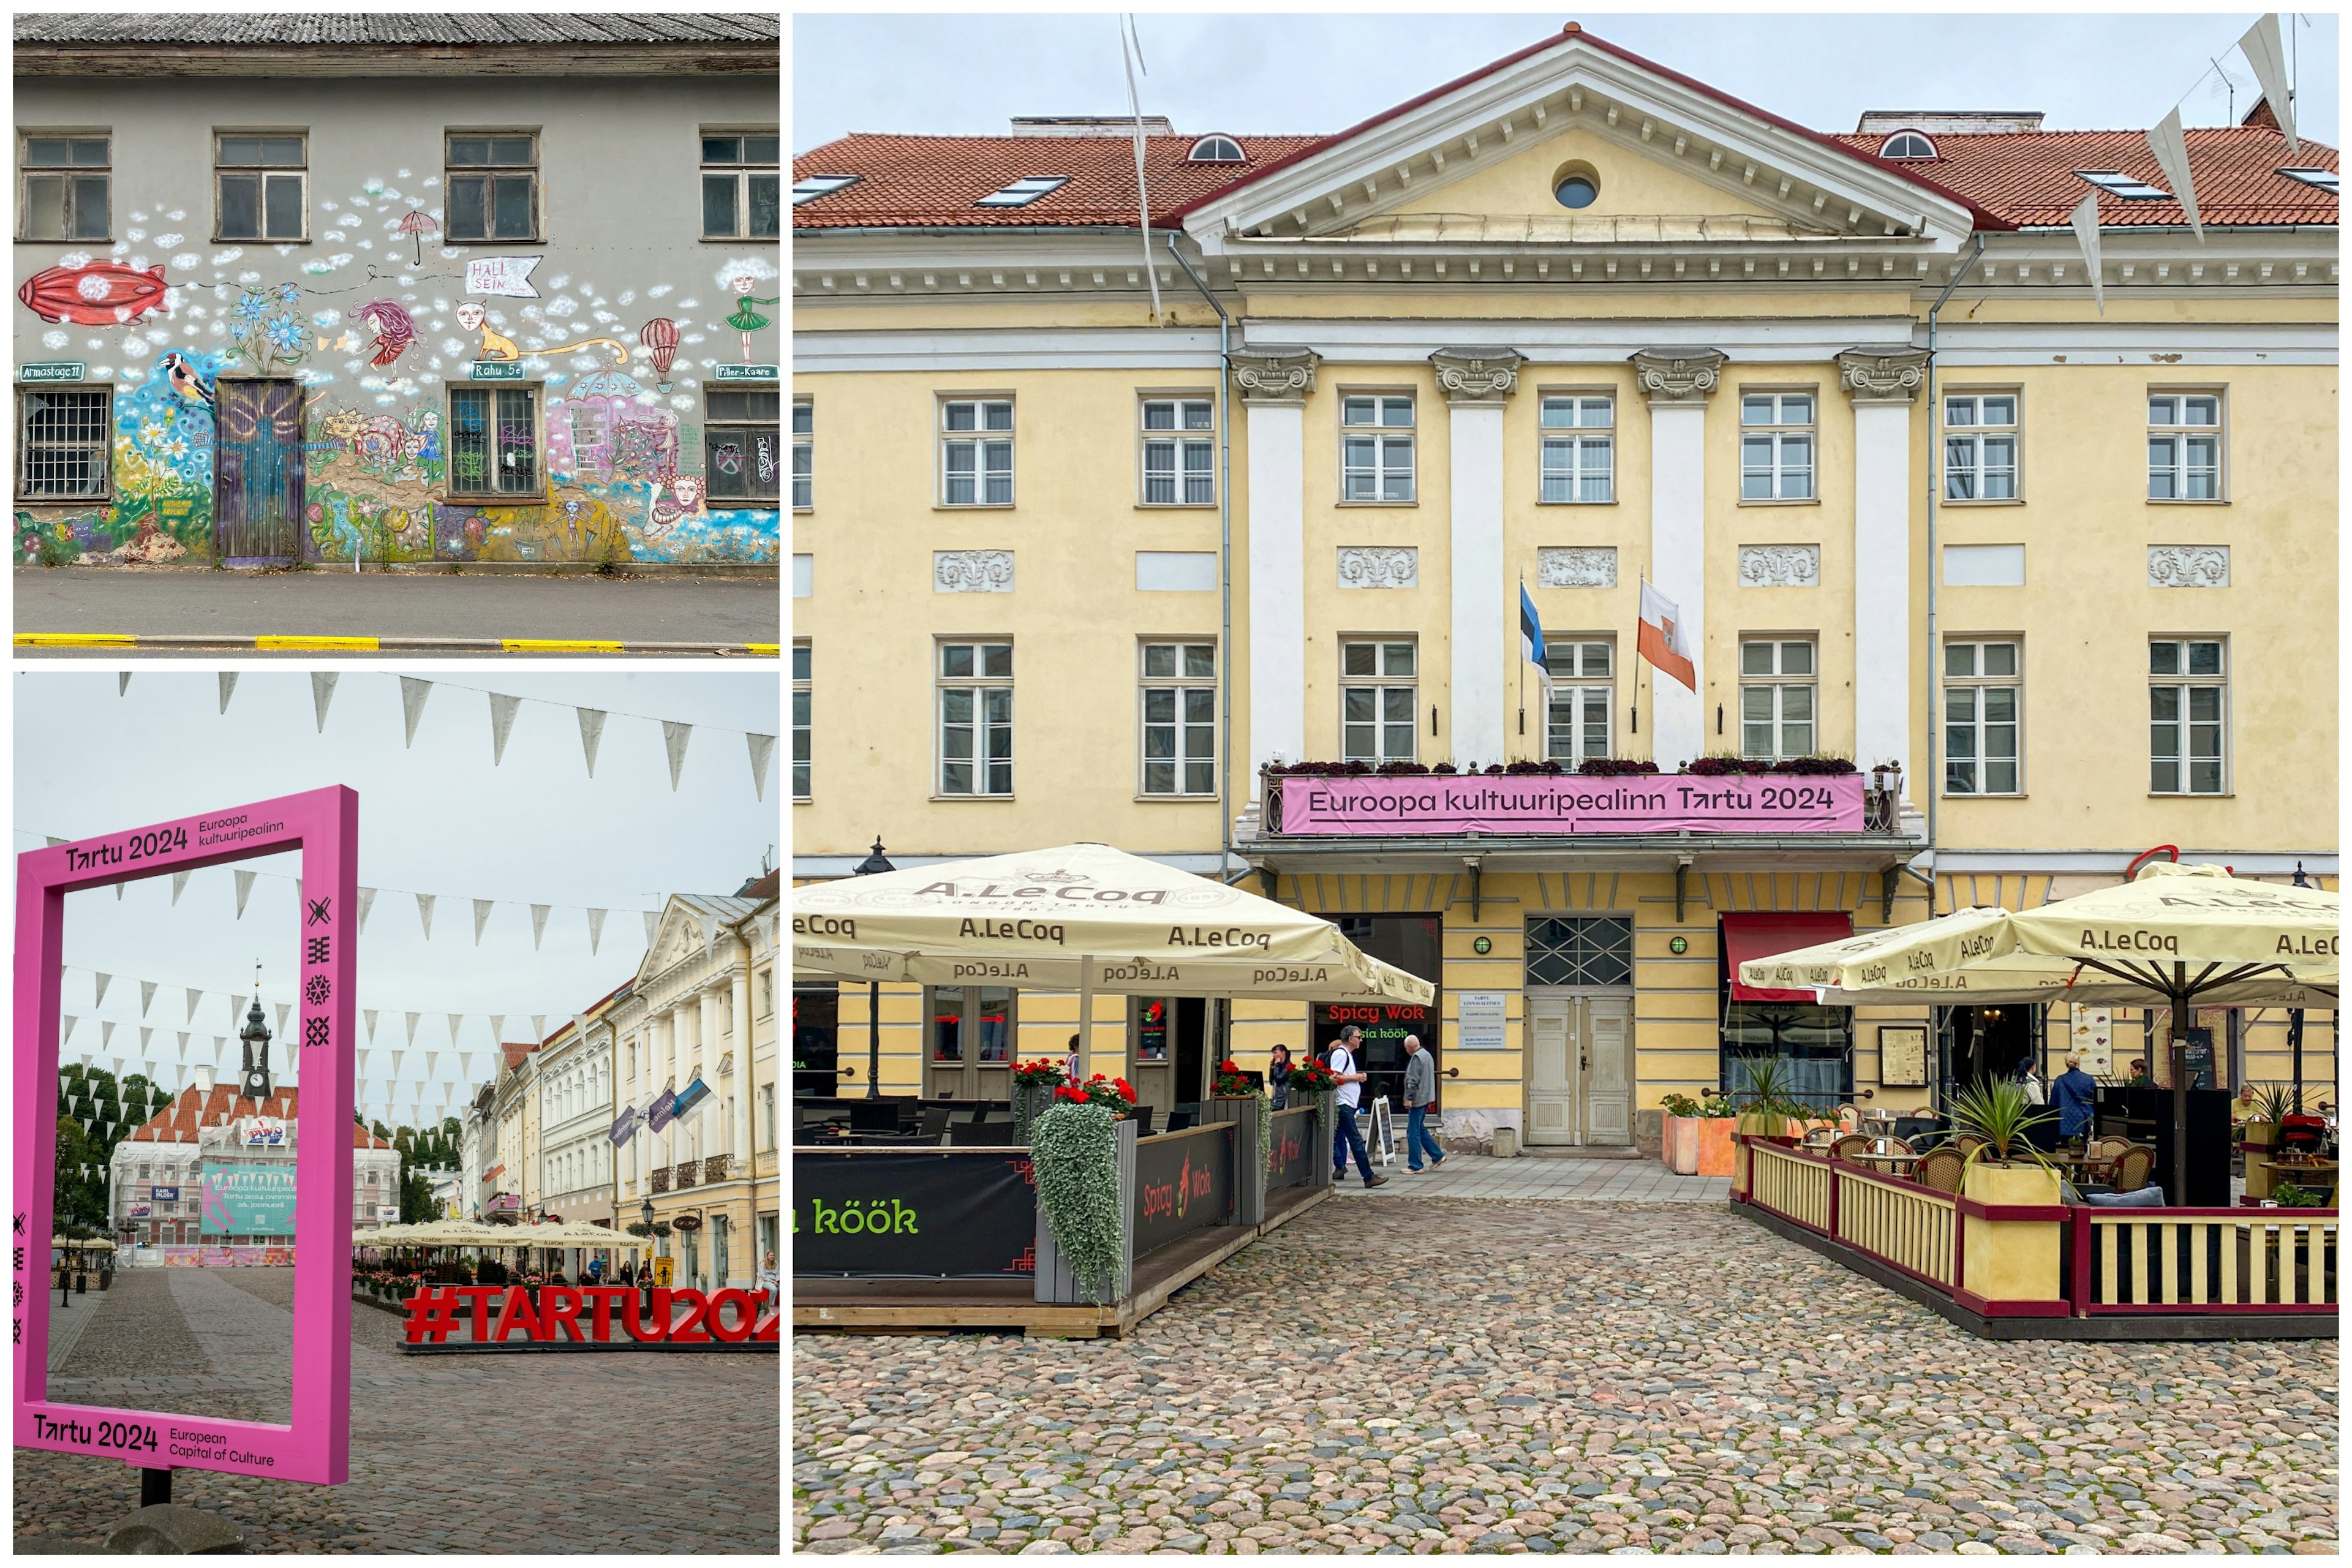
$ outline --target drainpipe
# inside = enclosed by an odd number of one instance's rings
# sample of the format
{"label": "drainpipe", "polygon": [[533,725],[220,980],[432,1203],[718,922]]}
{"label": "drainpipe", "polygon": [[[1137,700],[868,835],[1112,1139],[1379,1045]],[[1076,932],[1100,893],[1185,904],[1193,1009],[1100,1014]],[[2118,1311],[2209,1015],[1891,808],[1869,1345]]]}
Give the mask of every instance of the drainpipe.
{"label": "drainpipe", "polygon": [[[1927,588],[1927,765],[1922,773],[1930,857],[1937,846],[1937,799],[1940,792],[1937,747],[1941,723],[1937,698],[1938,659],[1937,644],[1938,564],[1937,554],[1937,507],[1940,488],[1940,450],[1936,385],[1938,313],[1983,256],[1987,237],[1981,232],[1975,236],[1975,247],[1930,307],[1927,319],[1927,398],[1931,424],[1927,468],[1927,542],[1929,570]],[[1932,858],[1927,881],[1931,917],[1936,910]]]}
{"label": "drainpipe", "polygon": [[1221,626],[1220,654],[1221,764],[1218,773],[1218,796],[1221,834],[1220,881],[1230,883],[1244,873],[1229,872],[1227,862],[1232,858],[1233,814],[1230,807],[1231,770],[1234,760],[1232,743],[1234,654],[1231,574],[1231,483],[1229,369],[1230,318],[1212,291],[1181,254],[1173,231],[1166,236],[1168,252],[1219,317],[1218,432],[1220,447],[1219,489]]}

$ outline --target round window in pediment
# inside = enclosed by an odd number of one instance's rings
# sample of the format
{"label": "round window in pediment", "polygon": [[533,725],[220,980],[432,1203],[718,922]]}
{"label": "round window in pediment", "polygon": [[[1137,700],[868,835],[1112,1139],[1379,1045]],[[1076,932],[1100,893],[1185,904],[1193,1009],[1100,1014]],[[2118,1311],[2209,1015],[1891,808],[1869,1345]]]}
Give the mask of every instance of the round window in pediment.
{"label": "round window in pediment", "polygon": [[1552,184],[1554,196],[1561,206],[1574,210],[1590,207],[1597,200],[1599,190],[1597,173],[1588,164],[1571,163],[1564,166],[1554,174]]}

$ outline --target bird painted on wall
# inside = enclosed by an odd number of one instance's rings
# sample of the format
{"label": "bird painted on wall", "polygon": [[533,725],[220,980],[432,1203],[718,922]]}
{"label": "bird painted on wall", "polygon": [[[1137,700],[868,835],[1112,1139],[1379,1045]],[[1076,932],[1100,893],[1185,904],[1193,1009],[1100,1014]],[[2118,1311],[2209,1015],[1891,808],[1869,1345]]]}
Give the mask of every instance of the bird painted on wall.
{"label": "bird painted on wall", "polygon": [[170,385],[176,394],[191,402],[198,402],[210,408],[215,403],[214,390],[204,384],[193,365],[178,352],[166,353],[163,362]]}

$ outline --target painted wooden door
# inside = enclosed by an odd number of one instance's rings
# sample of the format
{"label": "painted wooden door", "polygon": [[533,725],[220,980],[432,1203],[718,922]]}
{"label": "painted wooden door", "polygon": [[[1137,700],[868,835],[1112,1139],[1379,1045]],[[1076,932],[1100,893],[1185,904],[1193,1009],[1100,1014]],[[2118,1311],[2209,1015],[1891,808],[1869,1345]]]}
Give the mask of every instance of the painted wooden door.
{"label": "painted wooden door", "polygon": [[1527,997],[1528,1026],[1531,1037],[1528,1142],[1531,1145],[1575,1143],[1578,1140],[1579,1125],[1576,1111],[1579,1069],[1570,1035],[1577,998],[1564,994],[1543,994],[1530,991]]}
{"label": "painted wooden door", "polygon": [[1580,1052],[1582,1067],[1582,1142],[1601,1145],[1627,1145],[1633,1142],[1632,1105],[1631,997],[1597,995],[1580,998]]}
{"label": "painted wooden door", "polygon": [[297,558],[305,497],[301,383],[289,379],[222,379],[215,383],[215,515],[217,554],[228,561],[288,561]]}

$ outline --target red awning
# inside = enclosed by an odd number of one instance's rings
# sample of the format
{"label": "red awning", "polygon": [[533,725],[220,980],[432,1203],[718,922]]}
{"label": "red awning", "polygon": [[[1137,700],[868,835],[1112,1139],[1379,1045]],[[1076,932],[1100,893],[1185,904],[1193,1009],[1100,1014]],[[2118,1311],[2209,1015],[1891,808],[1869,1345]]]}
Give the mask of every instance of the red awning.
{"label": "red awning", "polygon": [[1738,977],[1741,964],[1853,935],[1852,917],[1846,912],[1726,912],[1721,917],[1724,947],[1731,978],[1731,994],[1734,1001],[1812,1003],[1816,996],[1811,990],[1761,989],[1742,984]]}

